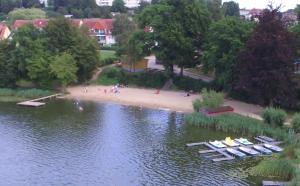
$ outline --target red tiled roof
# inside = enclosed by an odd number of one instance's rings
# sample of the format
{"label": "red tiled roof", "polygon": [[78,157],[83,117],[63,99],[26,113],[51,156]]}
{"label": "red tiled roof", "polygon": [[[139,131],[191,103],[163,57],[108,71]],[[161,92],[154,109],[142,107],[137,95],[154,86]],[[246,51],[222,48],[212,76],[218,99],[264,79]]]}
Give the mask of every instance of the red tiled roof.
{"label": "red tiled roof", "polygon": [[8,27],[4,24],[0,24],[0,40],[1,40],[5,39],[4,36],[6,29],[8,29]]}
{"label": "red tiled roof", "polygon": [[[98,30],[104,30],[111,31],[113,28],[113,24],[114,20],[112,19],[105,19],[95,18],[91,18],[89,19],[82,19],[84,20],[78,19],[70,19],[70,22],[76,26],[80,27],[81,26],[81,22],[82,20],[82,24],[89,28],[89,29]],[[48,19],[36,19],[32,20],[16,20],[13,25],[13,29],[15,30],[27,24],[32,24],[37,28],[42,28],[46,27],[49,21]]]}
{"label": "red tiled roof", "polygon": [[16,20],[13,25],[13,29],[15,30],[23,26],[32,22],[31,20]]}

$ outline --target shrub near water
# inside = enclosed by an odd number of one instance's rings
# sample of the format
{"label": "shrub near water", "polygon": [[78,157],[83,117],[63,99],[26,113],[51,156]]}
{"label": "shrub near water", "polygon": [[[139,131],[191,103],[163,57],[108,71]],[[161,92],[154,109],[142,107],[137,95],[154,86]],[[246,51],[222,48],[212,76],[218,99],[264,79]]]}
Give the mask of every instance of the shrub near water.
{"label": "shrub near water", "polygon": [[300,133],[300,113],[296,113],[293,117],[292,122],[292,126],[294,130],[296,133]]}
{"label": "shrub near water", "polygon": [[202,106],[201,100],[199,99],[197,99],[193,101],[193,108],[195,112],[199,112]]}
{"label": "shrub near water", "polygon": [[33,98],[47,96],[52,94],[53,92],[47,90],[35,89],[31,89],[17,90],[19,89],[13,90],[15,89],[0,88],[0,96],[12,96],[26,98]]}
{"label": "shrub near water", "polygon": [[201,93],[203,99],[202,103],[203,107],[212,108],[216,108],[221,106],[224,102],[224,94],[221,92],[217,92],[213,90],[211,90],[203,89]]}
{"label": "shrub near water", "polygon": [[282,159],[269,159],[271,160],[266,160],[259,163],[259,164],[250,170],[251,174],[261,176],[270,177],[274,177],[282,179],[289,180],[294,176],[295,172],[295,168],[290,160]]}
{"label": "shrub near water", "polygon": [[185,116],[185,122],[190,125],[193,125],[199,127],[210,128],[218,130],[225,132],[229,132],[238,133],[242,135],[265,135],[269,136],[274,137],[280,140],[284,140],[288,139],[288,132],[283,129],[279,128],[275,128],[265,124],[262,121],[247,117],[235,114],[227,114],[219,116],[213,117],[208,117],[201,113],[193,113]]}
{"label": "shrub near water", "polygon": [[262,116],[265,122],[271,125],[275,126],[279,126],[279,127],[283,126],[285,121],[287,117],[287,115],[285,111],[281,109],[269,107],[263,111]]}

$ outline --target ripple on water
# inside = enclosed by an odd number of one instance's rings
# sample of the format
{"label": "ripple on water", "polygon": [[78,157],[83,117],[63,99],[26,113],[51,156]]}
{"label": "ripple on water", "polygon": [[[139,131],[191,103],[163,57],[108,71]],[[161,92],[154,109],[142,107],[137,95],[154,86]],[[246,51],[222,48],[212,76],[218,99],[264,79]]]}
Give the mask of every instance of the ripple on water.
{"label": "ripple on water", "polygon": [[37,109],[18,107],[13,104],[0,104],[0,185],[114,185],[240,185],[249,185],[254,183],[247,175],[245,171],[249,166],[249,160],[241,161],[214,163],[199,156],[197,148],[188,149],[184,147],[186,142],[207,140],[211,138],[216,139],[226,135],[203,129],[193,129],[184,126],[182,114],[166,111],[123,106],[112,104],[100,104],[85,102],[80,103],[84,108],[84,112],[79,112],[70,101],[59,100],[50,102],[44,107]]}

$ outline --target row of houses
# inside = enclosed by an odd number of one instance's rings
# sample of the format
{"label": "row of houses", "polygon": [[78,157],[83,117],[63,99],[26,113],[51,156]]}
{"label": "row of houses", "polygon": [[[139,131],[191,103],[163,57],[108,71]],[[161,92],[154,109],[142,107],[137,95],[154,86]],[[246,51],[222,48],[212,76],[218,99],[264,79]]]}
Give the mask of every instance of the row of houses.
{"label": "row of houses", "polygon": [[[78,27],[82,27],[83,26],[87,27],[91,36],[95,37],[100,45],[111,45],[116,43],[114,36],[112,35],[113,25],[114,20],[112,19],[108,19],[93,18],[89,19],[69,19],[72,24]],[[42,29],[48,25],[49,19],[36,19],[32,20],[16,20],[12,26],[12,31],[14,31],[26,25],[31,24],[35,27],[39,29]],[[0,41],[9,37],[11,33],[10,29],[4,24],[0,24]]]}
{"label": "row of houses", "polygon": [[[240,9],[240,16],[241,18],[246,20],[250,20],[252,19],[257,20],[258,16],[260,16],[263,12],[265,10],[261,9],[258,9],[255,8],[251,9]],[[297,21],[297,16],[296,12],[292,9],[291,9],[284,12],[282,12],[281,17],[282,15],[282,20],[288,25],[292,25],[296,24],[298,20]]]}

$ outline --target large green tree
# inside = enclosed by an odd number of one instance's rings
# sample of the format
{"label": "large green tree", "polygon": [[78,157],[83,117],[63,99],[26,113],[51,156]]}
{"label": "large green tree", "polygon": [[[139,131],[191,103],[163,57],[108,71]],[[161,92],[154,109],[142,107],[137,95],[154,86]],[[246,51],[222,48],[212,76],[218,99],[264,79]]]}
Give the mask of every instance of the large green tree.
{"label": "large green tree", "polygon": [[63,53],[60,55],[55,57],[53,62],[50,64],[50,68],[51,72],[59,81],[63,87],[65,87],[69,84],[75,82],[76,82],[77,78],[76,73],[78,69],[76,65],[75,58],[74,60],[73,56],[67,53]]}
{"label": "large green tree", "polygon": [[223,15],[222,12],[222,0],[205,0],[206,2],[207,7],[211,15],[211,17],[213,20],[217,20],[221,19]]}
{"label": "large green tree", "polygon": [[153,31],[147,33],[152,36],[152,37],[156,44],[153,47],[153,51],[156,55],[163,63],[167,70],[173,71],[173,65],[177,65],[183,69],[184,67],[188,67],[196,65],[199,59],[199,49],[201,49],[203,39],[210,23],[209,14],[204,4],[198,0],[187,1],[173,0],[166,0],[156,4],[145,8],[138,18],[141,28],[147,27],[152,28]]}
{"label": "large green tree", "polygon": [[234,88],[250,100],[256,103],[267,105],[278,105],[291,106],[294,102],[294,85],[292,81],[293,71],[293,58],[294,60],[292,45],[294,39],[291,34],[287,30],[280,18],[279,13],[277,9],[265,10],[262,16],[259,17],[259,22],[247,43],[245,48],[240,55],[237,71],[238,75],[237,82]]}
{"label": "large green tree", "polygon": [[90,37],[87,28],[80,29],[75,26],[68,21],[70,20],[60,18],[58,19],[49,21],[48,26],[44,29],[49,41],[48,44],[50,51],[54,54],[66,52],[72,55],[77,63],[78,67],[77,75],[80,82],[85,81],[89,79],[93,70],[100,59],[98,50],[99,46],[95,38]]}
{"label": "large green tree", "polygon": [[222,8],[225,16],[235,16],[239,17],[240,15],[239,8],[239,4],[233,1],[228,1],[230,2],[224,2]]}
{"label": "large green tree", "polygon": [[12,58],[10,51],[13,50],[14,50],[15,46],[10,42],[6,40],[0,42],[0,87],[14,87],[15,85],[15,83],[18,77],[17,75],[18,70],[17,69],[18,63],[17,65],[16,61],[11,60]]}
{"label": "large green tree", "polygon": [[117,55],[121,56],[122,55],[126,53],[126,49],[128,42],[129,37],[137,28],[137,26],[133,19],[126,14],[120,14],[115,17],[112,34],[114,35],[118,44]]}
{"label": "large green tree", "polygon": [[112,6],[111,9],[112,12],[118,12],[122,13],[126,12],[126,9],[125,4],[123,0],[113,0]]}
{"label": "large green tree", "polygon": [[216,22],[212,23],[209,29],[205,44],[204,51],[203,59],[204,69],[206,72],[211,71],[215,73],[217,85],[221,88],[231,88],[231,85],[234,79],[234,74],[236,67],[240,51],[244,49],[244,46],[248,39],[253,29],[253,25],[251,22],[247,22],[243,21],[238,18],[234,17],[226,17]]}
{"label": "large green tree", "polygon": [[16,9],[10,12],[9,11],[8,18],[11,23],[18,19],[29,20],[40,18],[46,18],[46,12],[40,9],[36,8],[25,9],[21,8],[23,9]]}
{"label": "large green tree", "polygon": [[296,15],[297,13],[298,20],[300,20],[300,4],[298,4],[295,9]]}

